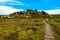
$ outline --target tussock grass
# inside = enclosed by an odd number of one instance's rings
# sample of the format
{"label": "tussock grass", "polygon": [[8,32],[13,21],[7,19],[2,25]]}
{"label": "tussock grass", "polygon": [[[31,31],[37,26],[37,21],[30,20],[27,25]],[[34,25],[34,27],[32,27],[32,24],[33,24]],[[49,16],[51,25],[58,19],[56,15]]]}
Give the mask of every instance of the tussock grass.
{"label": "tussock grass", "polygon": [[4,18],[0,19],[0,40],[42,40],[43,38],[44,26],[42,22],[44,20],[40,18],[32,18],[28,19],[24,18],[26,19],[18,18],[13,18],[11,19],[7,18],[3,19]]}

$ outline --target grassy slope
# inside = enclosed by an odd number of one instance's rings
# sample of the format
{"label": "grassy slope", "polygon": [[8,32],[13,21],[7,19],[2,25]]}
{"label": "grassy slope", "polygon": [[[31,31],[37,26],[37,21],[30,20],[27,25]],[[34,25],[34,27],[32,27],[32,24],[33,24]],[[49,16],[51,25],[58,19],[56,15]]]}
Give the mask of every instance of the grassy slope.
{"label": "grassy slope", "polygon": [[43,18],[30,18],[28,19],[24,18],[26,19],[18,18],[13,18],[11,19],[7,18],[3,19],[4,18],[0,19],[0,40],[42,40],[43,36],[44,26],[42,22],[43,20]]}
{"label": "grassy slope", "polygon": [[49,22],[52,26],[52,29],[54,33],[54,35],[56,39],[56,40],[60,40],[60,15],[53,15],[53,17],[51,18],[49,18]]}

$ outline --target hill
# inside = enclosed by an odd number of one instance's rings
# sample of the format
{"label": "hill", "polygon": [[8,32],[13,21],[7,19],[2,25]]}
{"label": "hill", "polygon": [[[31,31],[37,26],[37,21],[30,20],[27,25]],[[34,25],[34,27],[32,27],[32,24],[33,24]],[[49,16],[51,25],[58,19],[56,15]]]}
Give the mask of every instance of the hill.
{"label": "hill", "polygon": [[28,10],[25,12],[23,11],[11,13],[10,15],[1,15],[0,18],[0,40],[43,40],[44,30],[44,23],[43,22],[44,18],[42,18],[46,15],[47,15],[44,11],[40,12],[36,10]]}
{"label": "hill", "polygon": [[[45,26],[43,21],[44,21],[52,26],[51,29],[52,27],[53,34],[56,39],[56,40],[60,40],[60,31],[59,33],[60,29],[60,18],[59,20],[60,16],[60,15],[50,15],[47,13],[43,11],[40,11],[28,9],[27,11],[20,11],[12,13],[9,15],[0,15],[0,40],[44,40],[44,34],[45,36],[44,30],[45,32]],[[46,17],[48,20],[49,21],[46,21]]]}

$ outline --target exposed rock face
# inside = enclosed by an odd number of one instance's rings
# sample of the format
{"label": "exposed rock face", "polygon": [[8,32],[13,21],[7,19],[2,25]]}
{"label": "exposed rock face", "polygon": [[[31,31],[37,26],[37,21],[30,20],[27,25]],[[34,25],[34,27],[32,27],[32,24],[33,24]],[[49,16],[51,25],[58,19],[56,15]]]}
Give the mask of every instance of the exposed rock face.
{"label": "exposed rock face", "polygon": [[25,12],[24,11],[20,11],[19,14],[24,14]]}
{"label": "exposed rock face", "polygon": [[[26,11],[19,11],[12,13],[8,16],[5,15],[0,17],[5,18],[9,18],[20,17],[27,17],[28,19],[28,15],[30,17],[31,16],[35,16],[35,17],[42,14],[45,16],[43,17],[48,17],[49,15],[49,14],[43,11],[40,11],[29,9],[25,12]],[[32,14],[34,15],[29,15]]]}
{"label": "exposed rock face", "polygon": [[37,10],[33,10],[29,9],[28,8],[27,13],[34,14],[38,14],[38,11]]}
{"label": "exposed rock face", "polygon": [[13,17],[15,16],[18,16],[25,13],[24,11],[20,11],[12,13],[9,15]]}
{"label": "exposed rock face", "polygon": [[42,11],[42,14],[45,15],[46,18],[51,16],[46,12]]}
{"label": "exposed rock face", "polygon": [[20,11],[16,12],[12,13],[12,14],[17,15],[24,14],[24,12],[23,11]]}
{"label": "exposed rock face", "polygon": [[48,15],[48,13],[43,11],[42,12],[43,15]]}

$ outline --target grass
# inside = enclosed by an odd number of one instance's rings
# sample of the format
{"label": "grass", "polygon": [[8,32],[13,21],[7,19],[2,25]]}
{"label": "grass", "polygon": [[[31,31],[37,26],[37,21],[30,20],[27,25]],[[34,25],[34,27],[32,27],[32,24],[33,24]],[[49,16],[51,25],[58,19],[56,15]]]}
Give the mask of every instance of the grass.
{"label": "grass", "polygon": [[25,19],[27,18],[23,19],[25,18],[10,18],[12,19],[7,18],[3,18],[1,19],[0,20],[0,40],[43,40],[43,38],[44,26],[42,22],[43,20],[43,18],[31,18]]}
{"label": "grass", "polygon": [[53,33],[56,39],[56,40],[60,40],[60,16],[56,15],[54,15],[53,18],[49,18],[49,24],[51,24],[52,28],[52,29],[54,33]]}

